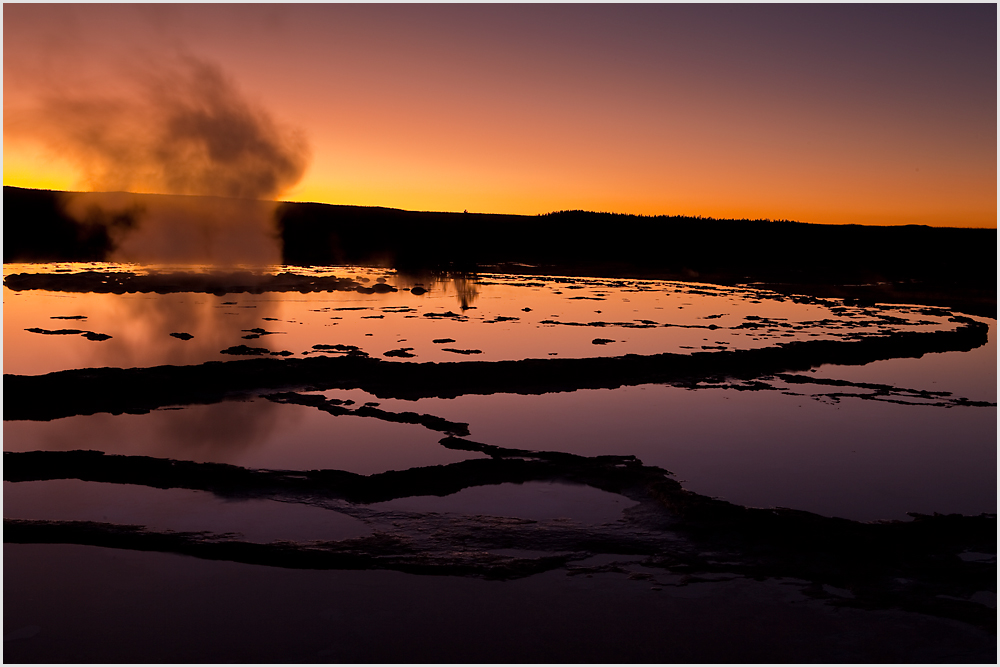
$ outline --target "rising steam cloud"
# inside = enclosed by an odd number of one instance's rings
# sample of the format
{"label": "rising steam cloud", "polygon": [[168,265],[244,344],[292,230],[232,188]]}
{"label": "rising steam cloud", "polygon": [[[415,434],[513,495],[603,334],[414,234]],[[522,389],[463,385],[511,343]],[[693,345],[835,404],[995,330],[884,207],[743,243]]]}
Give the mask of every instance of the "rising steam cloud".
{"label": "rising steam cloud", "polygon": [[[127,213],[133,223],[108,228],[116,247],[111,258],[124,261],[212,264],[272,264],[280,261],[281,253],[274,227],[275,202],[261,201],[275,199],[301,179],[308,160],[308,149],[302,134],[278,125],[265,110],[247,100],[219,67],[186,55],[155,66],[133,67],[125,76],[111,77],[102,92],[81,91],[82,86],[52,86],[36,93],[34,108],[5,118],[5,133],[31,138],[77,166],[88,190],[119,193],[70,195],[64,205],[69,215],[82,222],[102,217],[113,219]],[[215,200],[119,194],[128,192],[212,196]]]}
{"label": "rising steam cloud", "polygon": [[307,145],[299,133],[279,127],[264,110],[248,102],[218,67],[188,56],[166,67],[148,68],[130,78],[135,79],[122,95],[85,96],[53,92],[40,97],[40,106],[33,111],[30,125],[33,136],[78,165],[91,189],[217,196],[253,199],[273,199],[300,180],[308,160]]}

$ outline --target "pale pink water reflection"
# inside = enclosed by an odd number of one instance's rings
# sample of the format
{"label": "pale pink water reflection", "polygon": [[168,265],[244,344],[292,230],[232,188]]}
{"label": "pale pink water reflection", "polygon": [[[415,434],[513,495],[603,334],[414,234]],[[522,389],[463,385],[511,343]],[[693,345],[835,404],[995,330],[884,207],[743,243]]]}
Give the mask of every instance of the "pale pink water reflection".
{"label": "pale pink water reflection", "polygon": [[[946,316],[917,308],[869,309],[842,305],[839,301],[797,303],[779,295],[756,290],[659,281],[484,275],[475,284],[463,279],[424,280],[427,293],[418,296],[408,291],[414,279],[382,270],[334,266],[311,274],[361,278],[372,284],[380,278],[397,287],[398,292],[369,294],[338,292],[239,294],[107,294],[4,290],[4,369],[7,373],[36,374],[71,368],[113,366],[123,367],[197,363],[235,358],[220,352],[237,344],[300,356],[317,353],[313,345],[354,345],[376,358],[391,350],[405,349],[413,361],[501,360],[548,357],[585,357],[763,347],[790,340],[831,339],[874,334],[882,330],[930,330],[953,327]],[[111,336],[109,340],[91,341],[80,336],[39,334],[25,331],[30,328],[87,330]],[[81,269],[83,265],[11,265],[5,265],[4,274]],[[116,270],[142,271],[150,267],[109,265]],[[191,334],[189,341],[171,337],[171,332]],[[84,315],[80,320],[51,319]]]}
{"label": "pale pink water reflection", "polygon": [[[77,367],[188,364],[236,358],[219,352],[236,344],[290,351],[298,358],[315,354],[314,344],[351,344],[380,359],[389,350],[407,348],[413,362],[604,356],[762,347],[800,339],[841,339],[890,331],[932,331],[956,326],[941,309],[900,306],[882,308],[847,306],[836,300],[793,300],[754,290],[675,282],[484,275],[478,281],[408,277],[376,268],[324,267],[296,272],[351,277],[374,285],[381,278],[399,290],[385,295],[347,292],[236,294],[78,294],[4,289],[4,372],[30,374]],[[951,392],[949,399],[867,395],[859,388],[837,389],[856,396],[830,397],[831,387],[769,379],[772,391],[741,391],[731,388],[687,389],[656,385],[526,396],[503,394],[414,401],[383,400],[359,390],[323,392],[330,398],[379,403],[382,410],[418,412],[470,424],[470,440],[513,448],[637,456],[646,463],[672,470],[690,490],[750,506],[784,506],[861,520],[905,518],[907,512],[996,512],[996,407],[954,405],[950,398],[996,403],[996,327],[990,319],[989,344],[973,350],[882,361],[864,366],[822,366],[808,376],[889,385],[905,390]],[[279,469],[339,469],[363,474],[447,464],[483,455],[440,447],[441,433],[420,426],[328,414],[312,408],[257,399],[134,415],[77,416],[48,422],[4,421],[4,451],[93,449],[106,452]],[[524,486],[513,492],[505,486],[415,505],[427,511],[474,502],[473,496],[506,497],[512,512],[519,498],[545,499]],[[111,335],[110,340],[92,341],[78,335],[42,335],[25,328],[76,328]],[[82,265],[5,265],[5,275],[25,270],[76,272]],[[134,265],[87,265],[90,270],[147,270]],[[428,292],[417,296],[408,290],[419,282]],[[169,333],[190,333],[190,341],[171,337]],[[481,351],[463,356],[447,349]],[[78,315],[84,320],[50,319]]]}

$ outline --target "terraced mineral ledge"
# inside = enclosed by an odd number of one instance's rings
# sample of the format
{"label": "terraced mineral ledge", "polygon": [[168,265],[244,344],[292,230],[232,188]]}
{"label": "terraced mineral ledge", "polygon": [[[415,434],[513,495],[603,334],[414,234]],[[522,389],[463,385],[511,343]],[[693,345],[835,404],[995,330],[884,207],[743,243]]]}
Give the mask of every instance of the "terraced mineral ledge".
{"label": "terraced mineral ledge", "polygon": [[808,369],[823,364],[860,365],[879,360],[920,356],[933,352],[971,350],[986,343],[989,325],[968,318],[954,317],[954,329],[925,332],[901,332],[846,341],[805,340],[760,349],[575,359],[527,359],[518,361],[429,363],[391,362],[359,355],[297,359],[253,359],[185,366],[162,366],[147,368],[101,368],[60,371],[38,376],[4,375],[5,419],[47,419],[98,413],[143,413],[161,407],[213,403],[239,395],[303,389],[359,388],[381,398],[453,397],[465,394],[521,393],[536,394],[591,388],[610,388],[656,382],[687,385],[731,379],[744,380]]}
{"label": "terraced mineral ledge", "polygon": [[[4,520],[5,542],[74,544],[183,554],[201,558],[297,569],[386,569],[418,574],[441,574],[509,580],[563,567],[574,573],[629,570],[619,562],[589,568],[573,565],[599,553],[639,556],[639,565],[693,582],[722,573],[732,576],[795,578],[807,595],[828,599],[832,604],[869,609],[896,608],[965,621],[984,629],[995,628],[996,611],[970,599],[979,591],[995,590],[995,562],[963,556],[996,553],[996,516],[914,515],[912,521],[862,523],[783,508],[760,509],[743,507],[686,491],[666,470],[645,465],[633,457],[608,456],[586,457],[565,453],[502,448],[450,436],[440,440],[444,447],[486,453],[490,458],[364,476],[337,470],[251,470],[231,465],[189,462],[138,456],[111,456],[92,451],[4,453],[4,482],[65,479],[202,490],[230,500],[263,499],[336,507],[340,512],[362,516],[375,527],[371,535],[337,541],[249,543],[234,535],[149,530],[141,526],[82,521]],[[364,510],[367,505],[410,496],[446,496],[474,486],[545,481],[584,485],[625,496],[638,504],[616,522],[596,526],[564,521],[539,521],[461,514],[382,515]],[[514,548],[545,554],[533,557],[510,556],[501,551]],[[825,586],[849,592],[831,595]]]}
{"label": "terraced mineral ledge", "polygon": [[[380,277],[313,275],[308,273],[72,271],[12,274],[4,282],[19,299],[37,293],[52,301],[18,326],[17,334],[37,347],[38,369],[71,368],[42,374],[4,374],[4,419],[31,434],[20,448],[54,450],[4,452],[4,480],[13,498],[56,498],[56,504],[4,519],[5,543],[192,557],[233,567],[265,566],[273,572],[370,571],[510,582],[565,573],[578,582],[600,575],[620,575],[653,592],[701,584],[774,582],[836,609],[913,611],[940,625],[961,621],[965,632],[995,632],[996,515],[909,513],[909,520],[863,522],[781,507],[751,507],[693,492],[665,468],[639,460],[630,440],[617,444],[617,456],[567,453],[558,428],[531,433],[534,450],[511,437],[506,448],[478,440],[483,413],[430,400],[411,410],[399,402],[519,393],[541,403],[575,391],[661,384],[693,390],[731,389],[747,399],[806,397],[835,409],[861,403],[870,414],[913,410],[949,425],[937,415],[975,414],[977,425],[995,404],[972,383],[933,387],[918,375],[828,375],[832,368],[974,350],[989,344],[991,325],[944,309],[912,305],[897,307],[698,284],[496,276],[452,280],[459,301],[442,302],[443,285]],[[350,432],[320,425],[300,431],[318,442],[345,433],[385,433],[365,455],[364,468],[343,451],[340,459],[270,459],[249,463],[238,454],[138,446],[110,454],[81,445],[75,424],[28,424],[89,415],[135,415],[209,404],[217,407],[168,413],[158,424],[172,439],[175,425],[206,419],[226,429],[235,414],[284,410],[298,427],[314,418],[352,416]],[[106,518],[97,509],[64,514],[72,493],[137,500],[142,494],[192,494],[183,520],[211,527],[165,524],[156,510]],[[237,533],[218,508],[252,513],[268,503],[290,516],[309,510],[332,518],[309,517],[310,539],[284,533],[281,520],[267,524],[268,537]],[[131,333],[96,305],[102,299],[131,304],[172,303],[145,338],[121,345]],[[541,499],[540,490],[573,498],[600,497],[601,518],[561,511],[533,519],[518,513],[517,498]],[[46,352],[60,345],[98,363],[146,363],[138,368],[49,366]],[[426,449],[404,464],[387,444],[403,425],[418,427],[412,445]],[[531,356],[522,354],[525,339],[567,335],[576,348],[537,346]],[[156,365],[169,345],[187,365]],[[187,298],[184,294],[265,294],[231,299]],[[468,500],[478,493],[498,500],[490,511]],[[150,425],[146,423],[121,430],[119,446]],[[504,338],[518,336],[518,346],[495,352]],[[630,353],[640,339],[658,354]],[[285,433],[273,441],[289,456]],[[56,328],[50,320],[74,320],[70,328]],[[531,292],[530,306],[510,301]],[[777,609],[755,599],[753,609]],[[510,405],[497,395],[488,406]],[[337,534],[327,523],[348,526]]]}

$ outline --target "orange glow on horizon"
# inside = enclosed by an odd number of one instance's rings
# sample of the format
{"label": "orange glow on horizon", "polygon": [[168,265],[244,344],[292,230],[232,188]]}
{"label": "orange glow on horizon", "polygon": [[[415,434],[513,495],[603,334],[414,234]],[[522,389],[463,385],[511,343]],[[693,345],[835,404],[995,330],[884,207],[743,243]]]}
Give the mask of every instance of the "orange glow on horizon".
{"label": "orange glow on horizon", "polygon": [[[784,219],[820,224],[919,225],[996,228],[995,168],[937,179],[917,170],[887,180],[895,189],[886,192],[885,183],[864,183],[847,168],[839,178],[836,165],[808,179],[791,173],[780,174],[788,183],[783,187],[774,173],[739,176],[737,167],[730,168],[731,187],[714,189],[712,173],[701,177],[676,171],[661,179],[677,178],[680,185],[656,187],[654,172],[627,172],[608,176],[606,171],[573,167],[544,176],[539,169],[518,169],[517,157],[500,154],[497,160],[473,170],[456,169],[448,160],[449,155],[428,156],[428,160],[399,159],[393,164],[359,155],[340,160],[318,154],[302,180],[278,199],[286,201],[384,207],[411,210],[537,215],[560,210],[585,210],[643,215],[680,215],[743,219]],[[5,142],[3,185],[50,190],[95,191],[73,165],[23,142]],[[835,191],[853,191],[852,197],[835,197]],[[134,189],[138,192],[161,194],[150,190]]]}
{"label": "orange glow on horizon", "polygon": [[[33,128],[34,110],[51,98],[141,101],[144,90],[119,63],[146,58],[153,64],[136,65],[141,76],[162,74],[180,39],[187,53],[216,68],[239,96],[228,109],[265,115],[309,144],[302,179],[273,189],[281,200],[422,210],[533,215],[562,210],[588,210],[631,214],[780,219],[826,224],[997,227],[995,67],[983,65],[982,54],[995,49],[995,32],[979,35],[976,7],[635,7],[416,7],[298,6],[285,9],[247,6],[177,7],[150,12],[140,6],[67,7],[81,27],[68,42],[45,8],[6,5],[4,185],[49,189],[153,192],[150,185],[104,186],[83,168],[91,158],[79,136],[66,136],[61,122]],[[879,40],[862,30],[848,48],[842,32],[857,29],[856,13],[879,23]],[[74,62],[73,79],[40,66],[40,55],[57,63]],[[947,19],[969,34],[975,41],[943,36],[938,24]],[[571,17],[579,32],[552,33]],[[809,28],[800,34],[783,32],[782,21]],[[749,40],[746,21],[756,21],[759,35]],[[114,148],[129,156],[128,142]],[[900,28],[900,15],[914,22]]]}
{"label": "orange glow on horizon", "polygon": [[[716,196],[693,189],[663,200],[628,184],[589,183],[589,187],[553,180],[542,187],[507,177],[509,189],[484,187],[468,174],[409,171],[381,172],[381,182],[378,175],[333,167],[323,172],[321,163],[308,171],[302,181],[278,199],[283,201],[383,207],[407,210],[535,215],[564,210],[583,210],[653,216],[662,215],[684,215],[727,219],[784,219],[818,224],[915,225],[996,228],[995,200],[976,201],[976,191],[989,191],[982,183],[967,182],[954,184],[952,189],[939,187],[939,197],[933,198],[917,191],[917,183],[901,183],[896,202],[888,201],[884,193],[867,193],[869,197],[837,201],[811,200],[800,192],[770,198],[783,204],[769,204],[754,183],[744,183],[741,190]],[[3,184],[7,186],[66,191],[96,191],[69,165],[31,153],[16,153],[5,147]],[[134,189],[135,193],[162,194],[150,190]],[[954,191],[966,196],[952,199]]]}

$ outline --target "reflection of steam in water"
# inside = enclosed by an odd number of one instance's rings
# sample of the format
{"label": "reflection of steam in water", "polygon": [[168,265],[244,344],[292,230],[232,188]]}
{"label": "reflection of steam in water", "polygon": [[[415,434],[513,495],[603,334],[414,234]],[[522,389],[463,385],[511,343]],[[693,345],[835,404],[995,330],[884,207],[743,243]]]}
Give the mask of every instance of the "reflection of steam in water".
{"label": "reflection of steam in water", "polygon": [[266,442],[278,426],[281,417],[276,405],[266,401],[226,402],[212,410],[206,409],[199,410],[185,409],[184,418],[163,420],[155,435],[157,449],[175,451],[179,449],[188,450],[192,455],[218,460],[227,455],[250,450]]}
{"label": "reflection of steam in water", "polygon": [[400,270],[395,272],[387,271],[386,276],[392,275],[396,286],[403,290],[409,290],[414,287],[430,290],[437,286],[446,292],[453,286],[460,306],[463,311],[469,309],[479,296],[478,275],[471,273],[445,271],[417,270]]}
{"label": "reflection of steam in water", "polygon": [[240,460],[240,456],[264,445],[274,438],[274,433],[295,416],[280,410],[283,406],[264,400],[249,401],[229,401],[209,406],[188,406],[181,410],[174,409],[158,410],[144,416],[116,416],[100,414],[51,422],[32,435],[38,425],[4,422],[4,429],[8,447],[17,448],[24,442],[32,441],[32,447],[54,451],[88,449],[116,451],[120,449],[140,455],[173,457],[198,461],[226,462]]}
{"label": "reflection of steam in water", "polygon": [[454,287],[462,310],[468,310],[478,297],[479,291],[477,283],[478,277],[474,275],[466,274],[451,274],[448,278]]}
{"label": "reflection of steam in water", "polygon": [[[156,357],[163,363],[177,365],[201,363],[207,358],[217,358],[218,351],[246,341],[241,340],[242,332],[260,326],[261,318],[275,315],[280,307],[280,301],[268,299],[255,299],[251,305],[233,295],[222,297],[201,294],[182,293],[161,295],[133,295],[115,299],[116,318],[125,324],[123,330],[112,339],[93,348],[94,361],[87,365],[104,365],[124,367],[149,365],[150,350],[157,350]],[[281,350],[281,336],[275,336],[261,346]],[[193,335],[192,339],[184,341],[169,337],[169,333],[187,333]]]}

